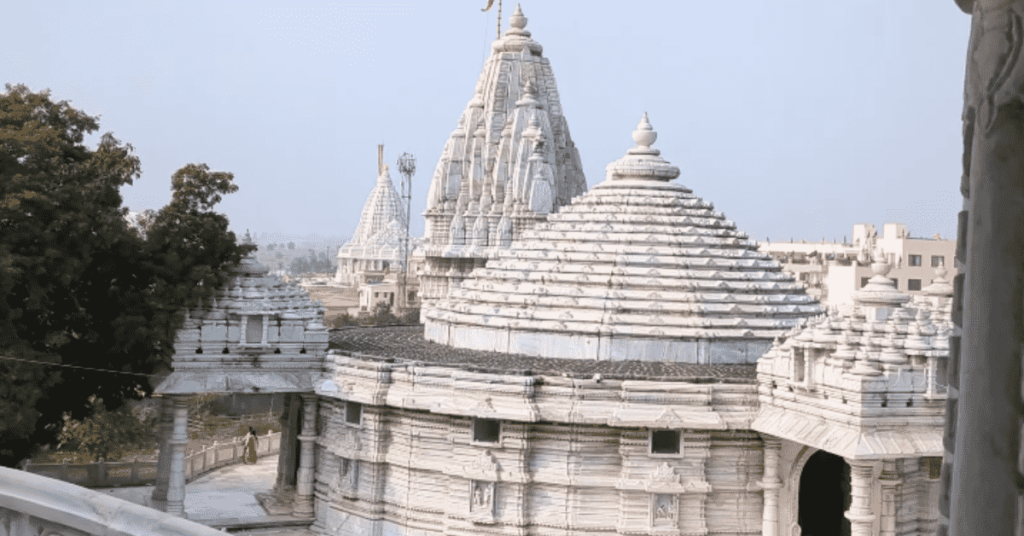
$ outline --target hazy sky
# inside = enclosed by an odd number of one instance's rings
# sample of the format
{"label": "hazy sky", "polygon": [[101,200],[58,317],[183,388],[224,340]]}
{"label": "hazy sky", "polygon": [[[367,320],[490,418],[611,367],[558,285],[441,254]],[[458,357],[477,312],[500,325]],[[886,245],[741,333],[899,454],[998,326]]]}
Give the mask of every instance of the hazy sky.
{"label": "hazy sky", "polygon": [[[969,20],[951,0],[579,1],[522,1],[528,27],[551,62],[567,120],[590,186],[603,180],[605,166],[632,146],[630,134],[644,111],[649,112],[663,156],[683,170],[678,181],[711,202],[756,239],[843,239],[854,223],[905,222],[913,235],[954,237],[960,172],[962,88]],[[347,236],[355,229],[364,200],[375,182],[378,143],[384,143],[387,163],[408,151],[418,158],[413,200],[413,228],[421,235],[427,188],[443,146],[470,98],[495,34],[495,10],[482,14],[486,0],[393,3],[180,1],[14,2],[4,6],[5,27],[0,34],[0,74],[4,81],[43,89],[100,118],[101,128],[134,145],[142,161],[143,178],[122,192],[130,209],[159,208],[170,199],[170,174],[185,163],[202,162],[233,173],[241,189],[221,204],[235,231]],[[516,3],[504,2],[504,28]]]}

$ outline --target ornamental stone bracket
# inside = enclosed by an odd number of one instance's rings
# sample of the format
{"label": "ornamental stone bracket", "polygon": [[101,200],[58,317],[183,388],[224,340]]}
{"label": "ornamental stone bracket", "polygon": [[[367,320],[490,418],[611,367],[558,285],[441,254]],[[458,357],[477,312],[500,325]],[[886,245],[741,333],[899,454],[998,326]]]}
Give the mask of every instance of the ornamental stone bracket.
{"label": "ornamental stone bracket", "polygon": [[696,408],[688,407],[684,409],[671,407],[657,408],[639,408],[621,407],[614,412],[607,422],[609,426],[622,427],[641,427],[667,429],[689,428],[694,429],[717,430],[728,430],[728,425],[720,415],[710,407]]}
{"label": "ornamental stone bracket", "polygon": [[666,462],[662,462],[645,480],[638,480],[622,478],[617,481],[616,488],[620,490],[640,490],[656,494],[706,494],[712,491],[712,485],[704,480],[694,479],[683,481],[680,475],[675,473],[675,469]]}
{"label": "ornamental stone bracket", "polygon": [[492,453],[488,450],[483,450],[468,464],[463,467],[463,475],[468,479],[497,481],[500,470],[500,466]]}

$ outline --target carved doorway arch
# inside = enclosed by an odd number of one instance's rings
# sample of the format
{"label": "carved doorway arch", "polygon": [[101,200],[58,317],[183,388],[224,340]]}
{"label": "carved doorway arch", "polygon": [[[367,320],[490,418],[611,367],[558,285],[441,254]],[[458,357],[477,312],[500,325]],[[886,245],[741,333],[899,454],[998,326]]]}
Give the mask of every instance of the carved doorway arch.
{"label": "carved doorway arch", "polygon": [[851,503],[850,467],[843,458],[819,449],[807,459],[800,473],[797,507],[797,521],[800,527],[802,536],[851,536],[851,525],[845,514]]}

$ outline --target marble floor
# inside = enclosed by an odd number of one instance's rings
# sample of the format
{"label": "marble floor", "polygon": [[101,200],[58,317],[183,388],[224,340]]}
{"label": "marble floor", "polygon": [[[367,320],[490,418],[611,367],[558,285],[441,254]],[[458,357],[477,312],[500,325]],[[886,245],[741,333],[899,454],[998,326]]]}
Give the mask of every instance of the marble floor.
{"label": "marble floor", "polygon": [[[270,517],[256,499],[255,494],[268,492],[273,488],[277,467],[277,456],[266,456],[253,465],[233,465],[212,472],[186,484],[185,512],[188,519],[203,522],[230,519],[256,520]],[[149,506],[153,486],[137,486],[139,487],[95,488],[100,492],[141,505]],[[235,534],[246,534],[266,536],[305,536],[313,534],[302,527],[272,527],[231,531]]]}

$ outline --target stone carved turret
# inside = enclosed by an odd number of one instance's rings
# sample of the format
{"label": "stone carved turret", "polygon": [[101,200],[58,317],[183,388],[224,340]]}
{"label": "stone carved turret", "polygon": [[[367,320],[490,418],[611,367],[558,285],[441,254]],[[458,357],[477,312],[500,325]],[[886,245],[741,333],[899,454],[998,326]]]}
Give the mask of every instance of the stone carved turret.
{"label": "stone carved turret", "polygon": [[[187,313],[187,320],[176,335],[171,375],[157,383],[156,391],[165,394],[189,394],[209,392],[299,392],[312,390],[312,379],[318,374],[326,354],[328,332],[322,321],[324,309],[320,302],[311,300],[304,290],[269,274],[267,269],[250,252],[232,271],[232,277],[214,296],[210,301]],[[243,243],[252,244],[247,235]]]}
{"label": "stone carved turret", "polygon": [[415,254],[425,258],[426,265],[421,275],[421,293],[426,307],[445,296],[450,286],[456,284],[474,267],[495,256],[515,238],[587,189],[579,154],[572,142],[549,61],[542,54],[542,48],[526,29],[527,20],[518,6],[504,35],[493,43],[492,52],[477,83],[474,94],[445,145],[433,175],[427,200],[425,245]]}
{"label": "stone carved turret", "polygon": [[848,460],[938,455],[942,449],[941,428],[947,390],[945,373],[949,356],[949,334],[952,327],[950,309],[952,289],[944,279],[945,269],[938,270],[936,279],[925,294],[912,297],[899,291],[886,275],[890,267],[878,255],[871,265],[874,275],[857,295],[853,306],[839,308],[774,342],[771,349],[758,360],[758,382],[761,387],[759,415],[752,426],[757,431],[845,456]]}

